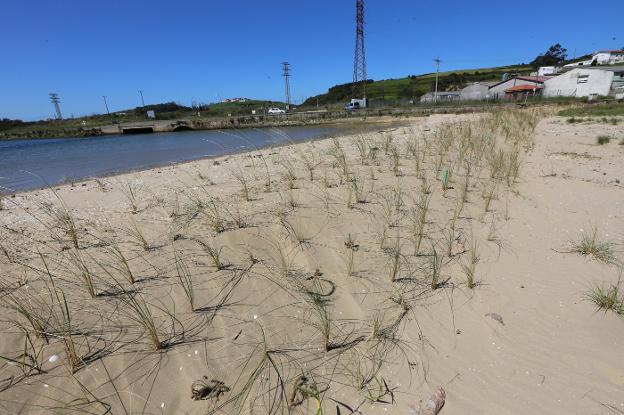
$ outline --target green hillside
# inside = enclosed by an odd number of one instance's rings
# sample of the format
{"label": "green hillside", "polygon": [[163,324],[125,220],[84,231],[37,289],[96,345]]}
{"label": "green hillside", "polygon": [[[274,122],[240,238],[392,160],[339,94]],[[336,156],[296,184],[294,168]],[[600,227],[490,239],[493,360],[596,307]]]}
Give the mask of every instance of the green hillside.
{"label": "green hillside", "polygon": [[[367,80],[366,91],[367,97],[372,100],[386,100],[417,99],[424,94],[434,90],[435,80],[435,72],[416,76],[409,76],[404,78],[375,81]],[[484,81],[500,81],[504,73],[516,73],[522,75],[527,75],[536,70],[529,65],[514,65],[510,66],[480,69],[471,69],[440,72],[438,91],[454,91],[459,90],[473,82]],[[347,102],[352,98],[353,84],[349,83],[330,88],[327,93],[311,97],[304,102],[304,106],[316,106],[318,100],[318,105],[330,105],[338,103]]]}

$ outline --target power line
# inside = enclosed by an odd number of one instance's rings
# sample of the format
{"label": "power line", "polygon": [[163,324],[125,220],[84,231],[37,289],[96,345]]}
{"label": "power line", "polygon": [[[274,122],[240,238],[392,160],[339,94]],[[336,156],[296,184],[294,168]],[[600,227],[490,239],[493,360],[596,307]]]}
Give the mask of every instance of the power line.
{"label": "power line", "polygon": [[49,96],[51,101],[55,108],[56,115],[56,119],[61,120],[63,119],[62,114],[60,108],[60,99],[57,93],[49,93]]}

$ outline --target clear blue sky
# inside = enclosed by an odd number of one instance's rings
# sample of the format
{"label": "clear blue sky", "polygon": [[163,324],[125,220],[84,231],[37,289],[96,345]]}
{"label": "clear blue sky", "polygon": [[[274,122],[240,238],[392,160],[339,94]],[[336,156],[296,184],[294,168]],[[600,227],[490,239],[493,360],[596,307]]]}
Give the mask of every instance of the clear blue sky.
{"label": "clear blue sky", "polygon": [[[354,40],[354,0],[228,0],[168,1],[110,0],[2,0],[0,6],[0,39],[2,46],[0,65],[0,117],[34,119],[51,117],[54,112],[46,94],[52,91],[60,94],[64,116],[104,112],[101,95],[107,95],[112,111],[140,106],[139,89],[144,89],[146,103],[174,101],[189,105],[192,101],[211,102],[221,98],[241,96],[277,100],[284,97],[280,63],[287,59],[293,66],[292,88],[295,101],[326,91],[329,86],[351,81]],[[433,58],[440,55],[443,70],[500,65],[527,62],[556,42],[579,55],[593,50],[624,47],[624,0],[560,0],[525,2],[514,5],[501,1],[472,0],[366,0],[366,41],[369,78],[377,80],[434,71]]]}

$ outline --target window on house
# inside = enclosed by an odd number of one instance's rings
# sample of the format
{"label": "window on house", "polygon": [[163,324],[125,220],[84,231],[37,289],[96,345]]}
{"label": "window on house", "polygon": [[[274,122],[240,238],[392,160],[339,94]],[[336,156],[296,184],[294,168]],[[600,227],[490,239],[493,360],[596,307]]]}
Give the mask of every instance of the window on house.
{"label": "window on house", "polygon": [[589,75],[579,75],[578,80],[577,78],[577,83],[579,84],[583,83],[587,83],[588,81]]}

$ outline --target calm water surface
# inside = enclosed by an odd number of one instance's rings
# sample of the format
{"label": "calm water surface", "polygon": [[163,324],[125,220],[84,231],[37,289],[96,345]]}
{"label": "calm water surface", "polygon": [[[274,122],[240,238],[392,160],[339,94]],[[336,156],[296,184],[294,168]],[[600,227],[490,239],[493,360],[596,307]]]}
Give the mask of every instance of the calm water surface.
{"label": "calm water surface", "polygon": [[59,184],[71,180],[79,180],[87,178],[143,169],[212,156],[218,156],[291,141],[295,142],[321,137],[340,132],[340,127],[332,126],[295,127],[272,129],[197,131],[81,138],[66,138],[35,140],[0,141],[0,193],[10,193]]}

